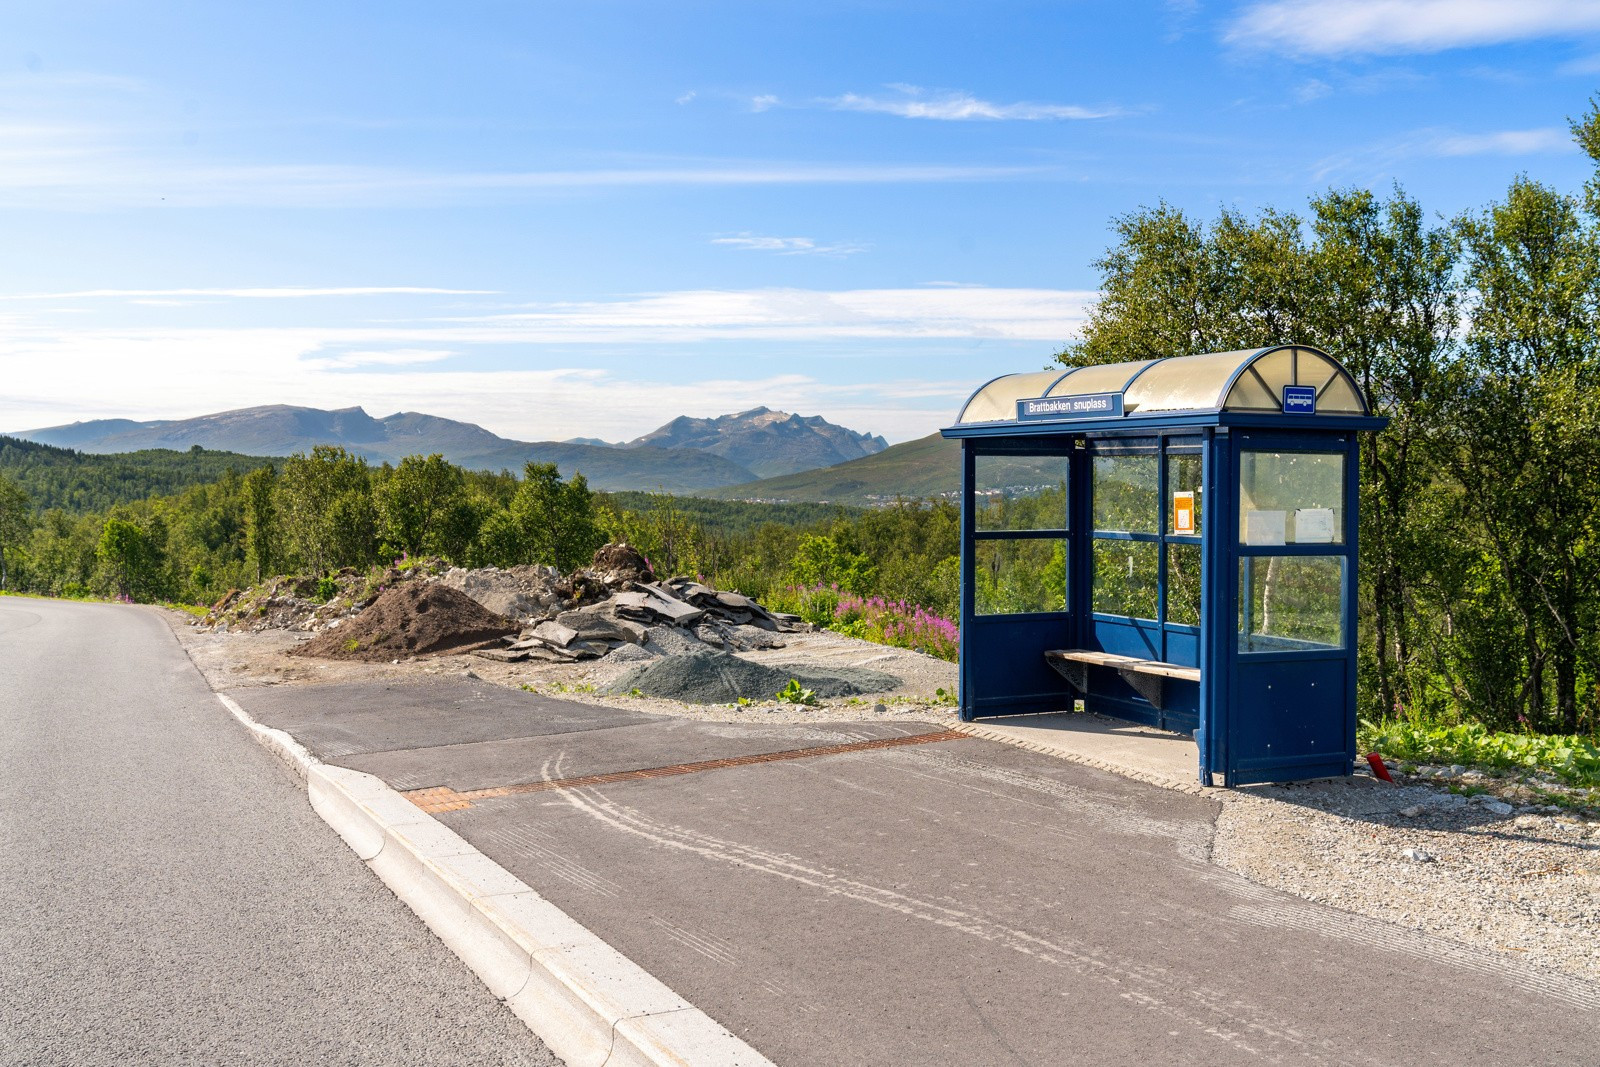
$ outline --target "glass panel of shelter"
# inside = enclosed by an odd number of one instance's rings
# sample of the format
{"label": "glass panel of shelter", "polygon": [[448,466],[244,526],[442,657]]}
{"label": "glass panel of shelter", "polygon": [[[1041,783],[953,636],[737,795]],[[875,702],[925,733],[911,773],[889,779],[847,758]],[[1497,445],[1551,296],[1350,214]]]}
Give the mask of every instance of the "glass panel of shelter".
{"label": "glass panel of shelter", "polygon": [[974,454],[973,497],[974,516],[972,581],[975,615],[982,616],[1061,612],[1066,611],[1068,586],[1069,487],[1068,458],[1065,454],[1035,455],[981,453]]}
{"label": "glass panel of shelter", "polygon": [[1346,456],[1344,452],[1248,448],[1239,455],[1239,532],[1237,648],[1240,653],[1315,651],[1338,649],[1344,645],[1345,621],[1344,577],[1349,553],[1345,538]]}
{"label": "glass panel of shelter", "polygon": [[[1113,627],[1154,627],[1164,631],[1158,655],[1165,659],[1169,650],[1168,632],[1198,636],[1201,617],[1201,568],[1204,503],[1202,442],[1195,437],[1171,437],[1137,442],[1107,438],[1091,443],[1091,515],[1088,607],[1092,618]],[[1195,640],[1182,642],[1186,648],[1197,649]],[[1180,654],[1173,658],[1185,661],[1192,657]]]}

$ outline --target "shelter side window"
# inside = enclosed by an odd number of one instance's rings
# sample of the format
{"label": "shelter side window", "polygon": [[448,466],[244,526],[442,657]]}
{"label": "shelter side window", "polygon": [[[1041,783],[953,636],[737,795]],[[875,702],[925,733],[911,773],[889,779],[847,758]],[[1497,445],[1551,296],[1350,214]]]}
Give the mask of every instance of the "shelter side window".
{"label": "shelter side window", "polygon": [[1068,462],[1065,456],[989,455],[974,455],[974,548],[972,580],[976,615],[991,615],[1065,611],[1067,599]]}
{"label": "shelter side window", "polygon": [[1091,607],[1094,612],[1111,615],[1155,619],[1159,609],[1160,523],[1159,482],[1160,456],[1153,453],[1098,455],[1094,457],[1092,567]]}
{"label": "shelter side window", "polygon": [[[1202,554],[1199,539],[1204,508],[1203,489],[1203,458],[1198,452],[1169,452],[1166,457],[1166,533],[1171,540],[1166,546],[1166,594],[1164,623],[1199,627],[1201,619],[1201,574]],[[1191,542],[1177,538],[1194,538]]]}
{"label": "shelter side window", "polygon": [[1238,650],[1242,652],[1288,651],[1343,647],[1343,596],[1345,556],[1303,556],[1267,555],[1240,558]]}
{"label": "shelter side window", "polygon": [[[1349,564],[1345,529],[1346,455],[1338,452],[1246,450],[1240,453],[1240,543],[1246,551],[1238,560],[1238,649],[1243,653],[1341,648],[1345,642],[1345,573]],[[1327,546],[1326,554],[1308,554],[1305,548],[1318,545]]]}
{"label": "shelter side window", "polygon": [[1345,456],[1341,453],[1245,451],[1240,455],[1240,544],[1251,546],[1267,546],[1293,544],[1344,544],[1344,499]]}

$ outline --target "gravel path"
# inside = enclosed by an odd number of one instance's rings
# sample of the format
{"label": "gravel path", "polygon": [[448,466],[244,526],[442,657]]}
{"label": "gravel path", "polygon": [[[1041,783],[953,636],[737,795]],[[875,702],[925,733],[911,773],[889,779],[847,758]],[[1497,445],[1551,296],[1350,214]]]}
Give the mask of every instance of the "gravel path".
{"label": "gravel path", "polygon": [[1498,813],[1430,785],[1389,785],[1360,775],[1350,780],[1218,792],[1224,801],[1212,850],[1213,862],[1260,883],[1345,910],[1524,960],[1532,965],[1600,981],[1600,824],[1567,815]]}

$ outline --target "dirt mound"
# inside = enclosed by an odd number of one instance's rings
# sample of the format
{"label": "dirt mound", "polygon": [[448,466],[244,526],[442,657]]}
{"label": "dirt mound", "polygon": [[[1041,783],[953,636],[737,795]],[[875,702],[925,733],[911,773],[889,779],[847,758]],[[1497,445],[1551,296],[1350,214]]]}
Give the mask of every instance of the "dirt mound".
{"label": "dirt mound", "polygon": [[465,593],[437,582],[411,582],[389,589],[360,614],[324,631],[321,635],[296,648],[291,654],[319,658],[383,661],[409,656],[462,651],[498,643],[498,639],[519,629],[514,621],[485,609]]}
{"label": "dirt mound", "polygon": [[731,703],[742,697],[752,700],[770,700],[793,679],[820,697],[836,697],[891,690],[902,684],[900,679],[887,673],[860,668],[826,668],[804,665],[765,666],[726,652],[706,650],[664,657],[625,672],[607,689],[610,693],[625,694],[637,689],[645,695],[696,703]]}

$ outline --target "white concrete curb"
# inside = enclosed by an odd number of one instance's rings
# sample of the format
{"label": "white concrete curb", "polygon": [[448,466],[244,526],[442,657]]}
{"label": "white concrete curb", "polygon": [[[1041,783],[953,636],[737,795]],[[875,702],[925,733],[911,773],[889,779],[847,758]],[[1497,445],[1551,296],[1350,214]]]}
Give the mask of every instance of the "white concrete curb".
{"label": "white concrete curb", "polygon": [[365,863],[525,1022],[568,1067],[772,1067],[771,1062],[373,775],[322,763],[289,735],[256,722],[234,700],[217,693],[218,700],[266,747],[284,759],[307,783],[310,804]]}

